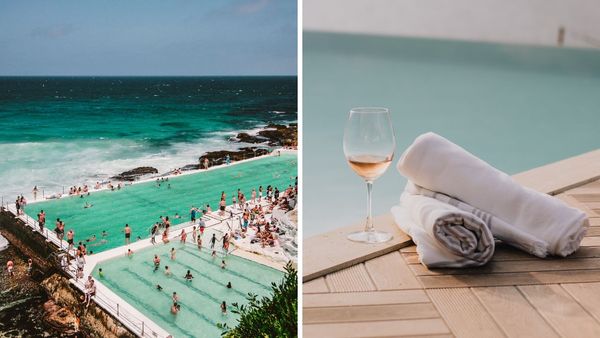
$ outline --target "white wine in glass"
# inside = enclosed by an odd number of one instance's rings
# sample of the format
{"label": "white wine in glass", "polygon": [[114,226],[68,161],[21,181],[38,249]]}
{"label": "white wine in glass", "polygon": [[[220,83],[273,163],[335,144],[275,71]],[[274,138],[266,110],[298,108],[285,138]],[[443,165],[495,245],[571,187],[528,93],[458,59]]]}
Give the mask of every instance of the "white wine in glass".
{"label": "white wine in glass", "polygon": [[372,183],[387,170],[393,159],[396,142],[388,108],[354,108],[350,111],[344,134],[343,147],[345,156],[351,168],[367,182],[367,216],[365,230],[349,234],[348,238],[353,241],[368,243],[382,243],[392,239],[392,235],[386,232],[376,231],[373,224],[372,217]]}

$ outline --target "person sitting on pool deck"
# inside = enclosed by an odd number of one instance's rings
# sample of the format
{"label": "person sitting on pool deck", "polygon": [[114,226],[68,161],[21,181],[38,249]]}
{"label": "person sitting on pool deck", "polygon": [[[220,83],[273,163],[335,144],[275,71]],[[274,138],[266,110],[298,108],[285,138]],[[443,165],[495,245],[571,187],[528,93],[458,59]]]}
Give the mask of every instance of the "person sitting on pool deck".
{"label": "person sitting on pool deck", "polygon": [[130,244],[131,230],[131,229],[128,224],[126,224],[124,229],[126,244]]}
{"label": "person sitting on pool deck", "polygon": [[170,270],[169,266],[165,266],[165,270],[164,273],[165,275],[170,277],[172,274],[171,270]]}
{"label": "person sitting on pool deck", "polygon": [[88,281],[85,286],[86,291],[85,296],[84,303],[86,303],[86,307],[88,307],[92,297],[95,296],[96,291],[96,287],[94,281],[91,277],[92,276],[88,276]]}
{"label": "person sitting on pool deck", "polygon": [[157,257],[159,256],[155,254],[154,257],[153,261],[154,265],[154,271],[157,271],[159,269],[160,265],[160,257]]}
{"label": "person sitting on pool deck", "polygon": [[185,276],[183,277],[188,281],[192,281],[193,277],[193,276],[190,271],[191,270],[187,270],[187,272]]}
{"label": "person sitting on pool deck", "polygon": [[172,247],[172,249],[170,251],[170,258],[171,260],[175,260],[176,258],[176,251],[174,247]]}

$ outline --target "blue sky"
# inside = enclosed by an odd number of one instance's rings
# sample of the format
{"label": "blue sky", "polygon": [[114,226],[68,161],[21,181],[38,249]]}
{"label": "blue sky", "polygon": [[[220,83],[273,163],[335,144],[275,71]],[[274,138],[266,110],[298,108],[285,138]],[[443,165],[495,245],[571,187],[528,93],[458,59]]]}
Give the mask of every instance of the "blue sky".
{"label": "blue sky", "polygon": [[164,0],[96,1],[16,1],[0,0],[0,75],[249,75],[297,75],[297,17],[296,0],[228,0],[168,1]]}

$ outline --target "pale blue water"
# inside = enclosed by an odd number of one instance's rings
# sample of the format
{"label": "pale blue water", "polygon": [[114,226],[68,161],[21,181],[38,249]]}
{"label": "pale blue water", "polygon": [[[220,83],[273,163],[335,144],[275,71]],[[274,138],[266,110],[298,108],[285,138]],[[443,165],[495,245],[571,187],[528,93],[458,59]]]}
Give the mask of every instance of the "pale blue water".
{"label": "pale blue water", "polygon": [[[226,323],[231,327],[235,327],[239,316],[231,312],[232,303],[246,304],[246,294],[252,293],[262,296],[269,296],[271,282],[279,283],[283,276],[282,272],[254,262],[232,255],[225,257],[227,269],[220,269],[221,257],[212,258],[208,242],[213,230],[208,229],[205,233],[203,243],[205,247],[200,252],[192,242],[185,245],[174,243],[166,245],[159,244],[154,247],[135,252],[131,258],[125,256],[99,263],[93,271],[93,276],[134,307],[175,337],[219,337],[221,332],[217,327],[216,323]],[[170,313],[172,292],[177,292],[180,298],[181,312],[176,315]],[[161,258],[161,270],[154,272],[153,259],[155,253]],[[220,305],[223,300],[228,304],[228,315],[221,314]],[[194,277],[193,282],[187,282],[183,277],[189,269]],[[176,250],[176,259],[171,261],[169,251],[173,246]],[[174,273],[169,277],[164,274],[165,265]],[[162,285],[163,291],[157,291],[156,284]],[[103,271],[104,277],[97,275],[100,267]],[[229,281],[232,285],[231,289],[225,288]],[[221,234],[216,234],[219,239]]]}
{"label": "pale blue water", "polygon": [[[159,216],[168,216],[174,225],[190,221],[189,213],[192,206],[202,209],[209,203],[213,210],[217,210],[222,191],[226,193],[228,205],[239,189],[250,199],[252,189],[258,190],[262,184],[264,190],[269,184],[283,192],[289,185],[294,186],[297,173],[297,155],[283,152],[280,156],[270,156],[194,174],[171,177],[168,182],[164,182],[159,186],[153,181],[126,186],[120,190],[92,192],[89,196],[74,196],[30,204],[25,209],[26,213],[35,219],[38,212],[44,209],[47,219],[47,227],[53,231],[56,217],[65,222],[65,232],[72,228],[75,233],[75,243],[82,240],[88,249],[96,253],[117,247],[125,244],[123,229],[126,223],[130,225],[133,241],[138,237],[148,238],[153,224],[160,220]],[[97,240],[86,243],[94,234]],[[83,208],[86,202],[94,206],[90,208]],[[103,230],[109,234],[102,238]],[[177,213],[182,218],[174,218]]]}
{"label": "pale blue water", "polygon": [[[498,168],[512,174],[595,149],[600,147],[600,51],[563,49],[401,38],[393,38],[317,33],[304,33],[303,84],[303,155],[303,234],[308,236],[365,219],[366,189],[364,183],[348,167],[343,156],[341,139],[348,112],[354,106],[383,106],[391,109],[397,140],[397,153],[394,164],[402,151],[422,132],[434,131],[461,145]],[[405,182],[393,166],[374,185],[374,214],[386,213],[397,201]]]}

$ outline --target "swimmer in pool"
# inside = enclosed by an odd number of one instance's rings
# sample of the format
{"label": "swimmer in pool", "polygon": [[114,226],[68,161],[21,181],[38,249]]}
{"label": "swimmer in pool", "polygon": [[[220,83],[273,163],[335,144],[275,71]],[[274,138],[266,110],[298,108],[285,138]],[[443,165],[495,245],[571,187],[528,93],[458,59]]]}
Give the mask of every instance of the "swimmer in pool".
{"label": "swimmer in pool", "polygon": [[231,282],[228,282],[226,287],[230,289],[232,288],[232,286]]}
{"label": "swimmer in pool", "polygon": [[221,269],[225,269],[226,265],[226,262],[223,260],[222,259],[221,265]]}
{"label": "swimmer in pool", "polygon": [[193,276],[190,271],[191,270],[187,270],[187,272],[185,276],[183,277],[188,281],[192,281],[193,277]]}
{"label": "swimmer in pool", "polygon": [[171,260],[175,260],[176,258],[176,251],[174,247],[173,247],[170,252],[170,256]]}
{"label": "swimmer in pool", "polygon": [[156,288],[158,291],[162,291],[163,289],[161,285],[159,283],[158,285],[157,283]]}
{"label": "swimmer in pool", "polygon": [[101,278],[105,277],[104,276],[104,274],[102,268],[99,268],[98,272],[98,276]]}
{"label": "swimmer in pool", "polygon": [[171,276],[172,274],[171,270],[170,270],[169,266],[165,266],[165,269],[164,274],[167,276]]}
{"label": "swimmer in pool", "polygon": [[154,272],[158,270],[160,266],[160,257],[157,257],[159,256],[155,254],[154,257],[153,261],[154,265]]}
{"label": "swimmer in pool", "polygon": [[134,252],[130,249],[128,249],[127,254],[128,257],[132,257]]}
{"label": "swimmer in pool", "polygon": [[96,236],[95,234],[93,235],[85,240],[85,241],[89,243],[89,242],[93,242],[96,241]]}
{"label": "swimmer in pool", "polygon": [[[89,208],[93,207],[93,204],[91,204],[86,201],[84,207],[85,208]],[[82,196],[81,196],[82,198],[84,197]]]}

